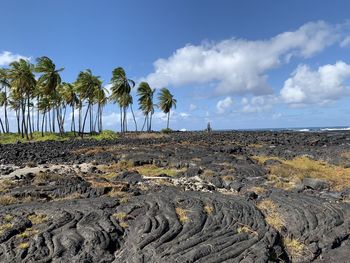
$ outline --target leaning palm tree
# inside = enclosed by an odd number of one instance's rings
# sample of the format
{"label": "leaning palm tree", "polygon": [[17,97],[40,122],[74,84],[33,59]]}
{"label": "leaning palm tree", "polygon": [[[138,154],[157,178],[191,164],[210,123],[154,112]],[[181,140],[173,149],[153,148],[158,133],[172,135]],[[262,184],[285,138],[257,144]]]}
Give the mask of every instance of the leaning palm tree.
{"label": "leaning palm tree", "polygon": [[95,100],[96,91],[97,89],[101,89],[102,83],[99,76],[94,76],[89,68],[87,70],[80,72],[77,79],[75,83],[76,87],[76,90],[79,95],[79,98],[81,102],[86,101],[87,103],[87,107],[86,111],[81,130],[79,131],[81,136],[83,137],[86,121],[88,113],[90,114],[90,134],[92,131],[93,125],[92,114],[92,110],[93,104]]}
{"label": "leaning palm tree", "polygon": [[[61,81],[60,72],[64,70],[64,68],[56,69],[56,66],[51,59],[45,56],[41,56],[43,57],[37,58],[37,63],[34,70],[38,73],[42,73],[38,80],[38,86],[41,86],[42,95],[47,96],[56,104],[54,99],[58,98],[56,91],[57,87],[60,85]],[[55,131],[55,111],[59,115],[60,113],[59,105],[54,105],[52,112],[52,127],[54,133]],[[63,127],[62,123],[59,123],[60,133],[63,133]],[[62,120],[62,116],[56,116],[58,121]]]}
{"label": "leaning palm tree", "polygon": [[167,114],[167,129],[169,129],[169,126],[170,112],[173,107],[176,108],[176,103],[177,101],[167,88],[162,88],[160,91],[158,98],[159,102],[159,104],[158,104],[161,110],[166,114]]}
{"label": "leaning palm tree", "polygon": [[142,129],[142,131],[147,121],[147,131],[151,131],[152,116],[154,112],[154,108],[153,97],[155,91],[156,90],[151,88],[147,82],[141,82],[137,90],[137,93],[139,97],[138,102],[139,100],[140,109],[143,113],[145,117],[145,120]]}
{"label": "leaning palm tree", "polygon": [[111,86],[112,93],[109,99],[115,103],[118,103],[120,107],[120,116],[121,128],[121,132],[125,132],[126,118],[126,110],[127,106],[126,105],[122,105],[119,103],[122,97],[128,96],[125,94],[130,94],[131,90],[135,85],[135,82],[132,80],[127,78],[125,71],[122,67],[118,67],[113,70],[112,75],[111,81],[112,87]]}
{"label": "leaning palm tree", "polygon": [[20,103],[20,107],[22,112],[22,125],[21,129],[22,133],[22,137],[26,136],[27,139],[29,139],[29,134],[32,139],[32,130],[30,116],[31,99],[33,98],[33,93],[36,85],[36,81],[33,72],[34,66],[26,60],[22,59],[18,61],[12,62],[8,71],[8,77],[10,80],[10,85],[12,88],[13,97]]}

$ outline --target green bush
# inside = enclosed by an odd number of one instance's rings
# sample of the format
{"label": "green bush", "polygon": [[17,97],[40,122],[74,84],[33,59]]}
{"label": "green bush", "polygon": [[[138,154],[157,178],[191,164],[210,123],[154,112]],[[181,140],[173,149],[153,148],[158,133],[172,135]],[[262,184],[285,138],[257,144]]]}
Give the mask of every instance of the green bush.
{"label": "green bush", "polygon": [[166,129],[162,129],[161,132],[162,133],[166,133],[167,134],[173,132],[173,130],[169,128],[164,128]]}

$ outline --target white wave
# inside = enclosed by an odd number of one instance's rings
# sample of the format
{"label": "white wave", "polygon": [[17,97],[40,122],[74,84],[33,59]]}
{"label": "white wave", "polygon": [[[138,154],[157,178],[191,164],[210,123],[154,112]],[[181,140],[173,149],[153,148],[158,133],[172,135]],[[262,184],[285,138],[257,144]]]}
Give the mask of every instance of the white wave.
{"label": "white wave", "polygon": [[321,131],[343,131],[350,130],[350,127],[345,127],[347,128],[342,127],[344,128],[322,128]]}

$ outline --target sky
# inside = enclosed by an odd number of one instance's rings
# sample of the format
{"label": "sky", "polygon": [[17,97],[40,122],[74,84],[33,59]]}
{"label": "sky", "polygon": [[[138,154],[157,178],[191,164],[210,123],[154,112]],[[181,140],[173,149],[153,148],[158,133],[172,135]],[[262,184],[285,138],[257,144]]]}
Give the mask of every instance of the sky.
{"label": "sky", "polygon": [[[213,129],[240,129],[339,126],[348,126],[350,111],[349,103],[350,65],[350,2],[338,0],[329,1],[309,0],[278,1],[240,0],[179,0],[175,1],[155,0],[68,0],[54,1],[0,0],[1,6],[0,67],[7,67],[11,62],[20,58],[28,58],[33,64],[38,56],[49,56],[58,67],[65,67],[61,78],[66,82],[73,82],[81,71],[89,68],[104,81],[108,89],[112,70],[119,66],[123,67],[129,77],[138,83],[145,81],[158,90],[163,87],[168,87],[177,100],[177,108],[172,112],[170,124],[172,129],[203,130],[209,121]],[[104,111],[104,129],[119,129],[119,110],[117,105],[109,104]],[[166,116],[156,109],[153,128],[158,130],[166,127]],[[137,119],[141,126],[143,118],[138,110],[135,88],[133,92]],[[130,127],[133,128],[130,114]]]}

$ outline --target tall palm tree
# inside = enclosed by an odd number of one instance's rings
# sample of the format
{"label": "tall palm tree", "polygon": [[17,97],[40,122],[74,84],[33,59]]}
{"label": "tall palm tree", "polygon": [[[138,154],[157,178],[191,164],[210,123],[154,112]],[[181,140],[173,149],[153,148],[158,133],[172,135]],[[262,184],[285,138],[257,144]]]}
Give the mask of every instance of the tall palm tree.
{"label": "tall palm tree", "polygon": [[[125,103],[121,106],[120,102],[125,102],[125,98],[128,96],[126,95],[131,93],[131,89],[135,86],[135,82],[132,80],[127,78],[125,71],[122,67],[116,67],[112,72],[112,76],[111,80],[112,88],[111,86],[112,93],[109,99],[115,103],[118,103],[120,107],[120,116],[121,128],[121,132],[125,132],[126,130],[126,117],[127,111],[126,111],[129,104],[127,106]],[[124,99],[120,98],[124,97]]]}
{"label": "tall palm tree", "polygon": [[102,132],[102,116],[104,106],[107,104],[108,100],[107,94],[105,94],[109,91],[105,88],[101,86],[95,90],[95,102],[97,105],[97,112],[94,126],[94,130],[96,130],[96,124],[98,132]]}
{"label": "tall palm tree", "polygon": [[138,102],[139,100],[140,109],[143,113],[145,116],[145,120],[142,129],[142,131],[147,121],[147,131],[151,131],[152,116],[154,112],[154,107],[153,98],[155,90],[151,88],[147,82],[141,82],[137,90],[137,93],[139,97]]}
{"label": "tall palm tree", "polygon": [[21,129],[22,133],[22,137],[26,136],[27,139],[29,139],[29,134],[32,139],[32,130],[30,117],[30,113],[31,101],[36,84],[35,77],[33,73],[34,66],[26,60],[21,59],[18,61],[12,62],[8,71],[8,76],[10,80],[10,84],[12,88],[13,97],[20,102],[20,105],[22,113],[22,127]]}
{"label": "tall palm tree", "polygon": [[162,88],[159,93],[158,99],[159,101],[159,106],[162,111],[166,114],[168,115],[167,118],[167,129],[169,129],[169,126],[170,112],[173,107],[176,108],[176,105],[177,101],[167,88]]}
{"label": "tall palm tree", "polygon": [[85,125],[88,113],[90,114],[90,134],[92,131],[92,127],[93,123],[92,116],[92,109],[94,101],[95,101],[96,89],[101,89],[102,83],[99,76],[94,76],[89,68],[87,70],[80,72],[77,79],[75,83],[76,86],[76,90],[79,95],[81,102],[86,101],[87,103],[87,108],[83,122],[82,129],[79,131],[81,136],[83,137],[84,129],[85,129]]}
{"label": "tall palm tree", "polygon": [[[61,79],[60,72],[64,70],[64,68],[56,69],[56,66],[51,59],[45,56],[37,58],[37,63],[34,70],[38,73],[42,73],[38,80],[38,85],[41,89],[43,96],[47,96],[54,102],[54,106],[52,110],[52,128],[55,133],[55,110],[58,116],[60,111],[58,102],[56,103],[55,99],[59,98],[56,93],[56,89],[61,83]],[[62,123],[59,123],[60,133],[63,133],[63,127]],[[62,119],[61,115],[56,117],[58,121]]]}
{"label": "tall palm tree", "polygon": [[62,96],[63,96],[66,103],[68,105],[71,107],[71,115],[72,113],[71,122],[71,131],[74,132],[74,136],[76,134],[75,121],[75,107],[79,105],[79,101],[78,96],[77,96],[75,87],[72,83],[68,83],[64,82],[63,84],[62,82],[63,88]]}
{"label": "tall palm tree", "polygon": [[0,69],[0,91],[3,90],[1,97],[1,102],[0,100],[1,107],[4,107],[5,126],[5,129],[8,134],[9,131],[9,124],[7,108],[8,104],[8,96],[9,98],[8,90],[10,87],[9,79],[8,78],[6,69]]}

